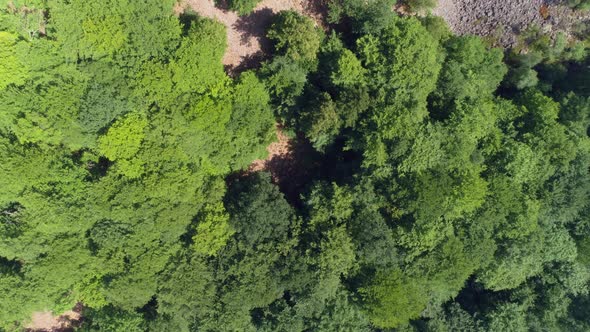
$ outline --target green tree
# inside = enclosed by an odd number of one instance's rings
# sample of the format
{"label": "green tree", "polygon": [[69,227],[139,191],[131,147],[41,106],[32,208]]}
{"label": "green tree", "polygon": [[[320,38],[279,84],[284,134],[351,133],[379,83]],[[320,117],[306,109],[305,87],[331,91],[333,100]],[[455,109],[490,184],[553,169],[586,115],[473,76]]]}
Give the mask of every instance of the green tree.
{"label": "green tree", "polygon": [[502,61],[503,55],[500,49],[494,49],[488,50],[480,38],[472,37],[453,37],[446,42],[445,47],[447,54],[443,67],[441,71],[437,89],[434,95],[435,102],[435,106],[439,106],[443,110],[448,109],[452,102],[469,98],[478,98],[481,96],[489,96],[496,90],[507,71],[505,64]]}
{"label": "green tree", "polygon": [[420,280],[407,277],[400,269],[396,269],[388,271],[378,271],[376,275],[371,279],[371,283],[360,290],[365,302],[364,307],[367,312],[369,318],[374,325],[381,328],[395,328],[407,323],[410,319],[414,319],[419,317],[421,311],[425,309],[426,305],[426,296],[425,291],[420,283]]}
{"label": "green tree", "polygon": [[293,60],[302,62],[307,66],[311,65],[315,62],[321,43],[323,36],[320,30],[314,26],[313,21],[309,18],[301,15],[294,11],[281,11],[275,18],[267,33],[268,38],[274,43],[275,51],[278,55],[283,55]]}
{"label": "green tree", "polygon": [[98,147],[100,152],[110,160],[116,162],[120,172],[125,175],[131,178],[138,178],[142,173],[143,169],[141,160],[135,157],[140,148],[145,135],[144,131],[146,126],[148,125],[148,121],[145,115],[139,112],[134,112],[126,115],[125,117],[113,124],[105,135],[99,138]]}
{"label": "green tree", "polygon": [[261,0],[229,0],[228,3],[228,7],[232,10],[238,12],[239,15],[245,15],[251,13],[256,6],[260,1]]}

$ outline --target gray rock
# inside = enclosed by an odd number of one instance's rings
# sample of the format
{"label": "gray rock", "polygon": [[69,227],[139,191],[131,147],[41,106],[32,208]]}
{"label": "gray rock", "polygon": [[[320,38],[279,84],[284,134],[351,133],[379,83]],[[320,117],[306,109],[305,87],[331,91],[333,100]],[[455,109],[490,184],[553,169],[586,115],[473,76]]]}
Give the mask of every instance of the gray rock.
{"label": "gray rock", "polygon": [[[473,34],[485,36],[497,34],[497,27],[506,27],[504,33],[499,36],[499,44],[505,47],[516,46],[517,34],[531,26],[537,26],[547,30],[550,35],[554,35],[561,30],[567,32],[580,22],[590,20],[590,12],[575,12],[565,6],[563,0],[439,0],[439,4],[433,13],[444,18],[455,33],[461,35]],[[542,4],[548,6],[549,16],[546,21],[541,15]]]}

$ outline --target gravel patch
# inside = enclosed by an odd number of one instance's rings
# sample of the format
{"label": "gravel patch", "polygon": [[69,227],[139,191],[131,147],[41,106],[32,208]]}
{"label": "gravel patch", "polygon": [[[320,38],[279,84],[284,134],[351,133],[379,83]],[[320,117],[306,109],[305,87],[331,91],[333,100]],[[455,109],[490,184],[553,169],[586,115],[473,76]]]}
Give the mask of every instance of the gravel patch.
{"label": "gravel patch", "polygon": [[499,46],[508,47],[515,47],[518,34],[532,26],[539,26],[543,32],[553,35],[560,31],[570,35],[576,24],[584,22],[590,22],[590,14],[586,12],[573,11],[567,7],[559,0],[439,0],[438,6],[433,10],[433,14],[443,17],[454,33],[461,35],[469,34],[493,37]]}

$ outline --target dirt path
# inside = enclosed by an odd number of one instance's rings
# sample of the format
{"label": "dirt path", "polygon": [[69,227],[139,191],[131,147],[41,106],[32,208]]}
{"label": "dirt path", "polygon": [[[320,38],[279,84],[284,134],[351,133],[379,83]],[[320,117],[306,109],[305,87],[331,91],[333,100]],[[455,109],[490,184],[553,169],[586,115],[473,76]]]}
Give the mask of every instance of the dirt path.
{"label": "dirt path", "polygon": [[190,8],[200,15],[215,19],[226,26],[228,47],[222,61],[230,73],[238,72],[255,67],[267,56],[270,45],[265,36],[267,28],[271,24],[272,16],[281,10],[294,10],[310,17],[321,24],[322,20],[322,11],[318,4],[319,0],[262,0],[250,15],[240,17],[234,12],[221,9],[216,7],[213,0],[184,0],[174,10],[179,14]]}

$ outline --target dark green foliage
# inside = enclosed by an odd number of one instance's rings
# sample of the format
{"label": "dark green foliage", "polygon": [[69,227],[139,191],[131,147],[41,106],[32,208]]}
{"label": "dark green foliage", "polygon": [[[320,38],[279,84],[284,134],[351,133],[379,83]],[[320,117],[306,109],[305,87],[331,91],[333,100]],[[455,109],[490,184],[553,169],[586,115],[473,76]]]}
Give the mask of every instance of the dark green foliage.
{"label": "dark green foliage", "polygon": [[128,312],[112,307],[106,307],[99,310],[93,310],[91,309],[84,312],[84,315],[88,320],[80,330],[83,331],[105,331],[122,332],[126,331],[139,332],[145,330],[145,322],[142,315],[140,313],[132,312]]}
{"label": "dark green foliage", "polygon": [[508,52],[507,63],[510,69],[504,83],[505,87],[514,88],[521,90],[530,87],[534,87],[538,85],[541,90],[548,91],[566,84],[553,84],[557,81],[564,78],[567,64],[575,62],[583,62],[587,55],[587,46],[585,40],[587,33],[583,32],[577,35],[575,39],[568,38],[564,32],[559,32],[552,38],[545,34],[536,26],[531,26],[519,36],[520,41],[518,46]]}
{"label": "dark green foliage", "polygon": [[228,0],[227,2],[229,9],[238,12],[239,15],[245,15],[250,13],[256,6],[260,1],[261,0]]}
{"label": "dark green foliage", "polygon": [[377,33],[383,28],[390,24],[394,17],[391,10],[396,1],[394,0],[329,0],[328,3],[329,12],[328,19],[333,23],[347,22],[347,20],[352,21],[352,29],[355,34]]}
{"label": "dark green foliage", "polygon": [[445,47],[447,51],[445,62],[440,74],[437,90],[432,96],[433,106],[440,107],[440,111],[444,114],[453,103],[461,102],[467,98],[470,98],[490,95],[495,91],[502,80],[507,70],[502,61],[503,55],[499,49],[494,49],[488,50],[480,38],[473,37],[453,37],[446,42]]}
{"label": "dark green foliage", "polygon": [[285,122],[290,123],[295,121],[294,117],[291,111],[297,103],[299,98],[302,94],[307,80],[308,70],[301,64],[284,56],[275,57],[272,62],[264,64],[261,69],[261,73],[267,86],[272,101],[276,108],[277,115]]}
{"label": "dark green foliage", "polygon": [[421,22],[432,35],[438,40],[444,42],[452,36],[450,29],[444,19],[438,16],[430,15],[420,18]]}

